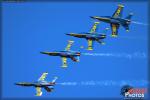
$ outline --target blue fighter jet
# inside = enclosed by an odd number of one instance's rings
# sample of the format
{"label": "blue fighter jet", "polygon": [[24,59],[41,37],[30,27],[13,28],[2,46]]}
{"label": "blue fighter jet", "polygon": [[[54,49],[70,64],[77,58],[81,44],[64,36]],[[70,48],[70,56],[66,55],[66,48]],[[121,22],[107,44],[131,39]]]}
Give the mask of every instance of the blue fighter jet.
{"label": "blue fighter jet", "polygon": [[15,83],[16,85],[30,87],[32,86],[36,88],[36,96],[41,96],[42,95],[42,91],[41,88],[44,88],[47,92],[51,92],[55,89],[53,87],[56,83],[55,82],[57,79],[57,77],[56,77],[50,82],[45,81],[45,79],[48,73],[46,72],[42,74],[42,76],[37,80],[39,81],[33,82],[23,82]]}
{"label": "blue fighter jet", "polygon": [[[94,22],[94,24],[91,29],[90,32],[75,33],[69,33],[65,34],[67,35],[79,38],[83,38],[87,40],[88,42],[88,46],[87,50],[93,50],[93,42],[96,41],[101,44],[105,44],[102,40],[106,38],[106,36],[107,35],[103,34],[105,32],[101,33],[100,35],[97,31],[98,27],[97,29],[99,22]],[[107,29],[108,31],[108,28],[106,28],[105,33]]]}
{"label": "blue fighter jet", "polygon": [[96,19],[96,20],[108,23],[111,25],[112,33],[112,37],[117,37],[118,33],[118,30],[120,25],[124,27],[128,33],[129,29],[129,26],[131,22],[131,18],[133,15],[133,13],[130,13],[126,18],[122,18],[122,14],[124,6],[122,5],[118,5],[118,7],[112,16],[93,16],[90,18]]}
{"label": "blue fighter jet", "polygon": [[51,56],[60,56],[62,59],[63,64],[62,67],[65,68],[67,67],[67,58],[69,58],[75,62],[79,62],[79,60],[80,52],[76,51],[71,51],[70,49],[72,45],[74,42],[74,41],[69,40],[68,43],[67,48],[66,46],[65,50],[61,51],[47,52],[42,52],[40,53],[45,54]]}

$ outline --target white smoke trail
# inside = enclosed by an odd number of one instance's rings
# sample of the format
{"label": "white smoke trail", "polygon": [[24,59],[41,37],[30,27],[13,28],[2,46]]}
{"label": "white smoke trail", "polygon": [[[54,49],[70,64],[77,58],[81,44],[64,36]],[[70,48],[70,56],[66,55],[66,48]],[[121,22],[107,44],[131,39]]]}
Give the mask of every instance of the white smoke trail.
{"label": "white smoke trail", "polygon": [[99,56],[112,57],[122,58],[122,57],[130,59],[137,58],[147,58],[147,55],[143,52],[144,53],[138,52],[136,52],[131,54],[125,53],[82,53],[83,55],[90,56]]}
{"label": "white smoke trail", "polygon": [[[118,36],[118,38],[125,39],[131,39],[134,40],[132,39],[137,40],[147,41],[149,39],[146,37],[147,38],[143,37],[136,37],[124,36]],[[109,37],[113,38],[112,37],[111,34]]]}
{"label": "white smoke trail", "polygon": [[56,83],[60,85],[65,85],[70,86],[68,85],[72,86],[75,86],[79,84],[78,82],[64,82],[60,83]]}
{"label": "white smoke trail", "polygon": [[143,25],[147,26],[148,24],[143,23],[135,21],[131,21],[131,23],[138,24],[139,25]]}
{"label": "white smoke trail", "polygon": [[123,80],[119,81],[109,80],[100,81],[96,81],[90,80],[92,81],[88,81],[74,82],[67,82],[57,83],[58,85],[69,86],[104,86],[108,87],[111,86],[109,87],[114,86],[119,86],[119,87],[124,85],[139,86],[148,86],[149,84],[150,83],[146,80]]}

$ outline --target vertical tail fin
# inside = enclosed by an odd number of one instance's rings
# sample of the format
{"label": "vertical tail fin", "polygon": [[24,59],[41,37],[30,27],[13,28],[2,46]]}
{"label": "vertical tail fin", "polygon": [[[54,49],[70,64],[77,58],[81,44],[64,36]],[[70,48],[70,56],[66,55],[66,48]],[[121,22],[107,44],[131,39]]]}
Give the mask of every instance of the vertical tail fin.
{"label": "vertical tail fin", "polygon": [[133,15],[133,13],[129,13],[129,15],[125,18],[129,21],[125,22],[127,23],[122,26],[127,30],[125,31],[129,32],[129,26],[131,22],[131,19]]}
{"label": "vertical tail fin", "polygon": [[129,13],[129,15],[125,18],[128,19],[130,20],[132,18],[133,14],[133,13]]}
{"label": "vertical tail fin", "polygon": [[58,78],[59,77],[54,77],[54,80],[53,78],[52,83],[55,83]]}

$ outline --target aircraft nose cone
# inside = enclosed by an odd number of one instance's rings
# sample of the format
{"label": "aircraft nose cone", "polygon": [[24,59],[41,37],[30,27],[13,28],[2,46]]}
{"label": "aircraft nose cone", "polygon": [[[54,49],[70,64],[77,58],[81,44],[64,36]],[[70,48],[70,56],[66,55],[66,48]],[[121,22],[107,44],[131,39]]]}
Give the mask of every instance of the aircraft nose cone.
{"label": "aircraft nose cone", "polygon": [[40,52],[42,54],[45,52]]}
{"label": "aircraft nose cone", "polygon": [[20,83],[13,83],[16,85],[23,85]]}
{"label": "aircraft nose cone", "polygon": [[39,52],[42,54],[48,54],[45,52]]}
{"label": "aircraft nose cone", "polygon": [[94,16],[90,16],[90,18],[95,19],[95,17]]}
{"label": "aircraft nose cone", "polygon": [[96,16],[90,16],[90,18],[94,19],[98,19],[102,17]]}
{"label": "aircraft nose cone", "polygon": [[69,33],[65,34],[68,35],[72,35]]}
{"label": "aircraft nose cone", "polygon": [[14,83],[16,85],[20,85],[18,83]]}
{"label": "aircraft nose cone", "polygon": [[75,33],[68,33],[65,35],[74,36]]}

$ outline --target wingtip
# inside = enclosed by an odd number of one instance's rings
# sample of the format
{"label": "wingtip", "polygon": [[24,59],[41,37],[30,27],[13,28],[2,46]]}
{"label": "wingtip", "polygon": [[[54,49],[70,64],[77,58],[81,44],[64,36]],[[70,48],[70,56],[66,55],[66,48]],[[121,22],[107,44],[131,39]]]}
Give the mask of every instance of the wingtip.
{"label": "wingtip", "polygon": [[113,37],[115,38],[119,36],[113,34],[113,35],[110,36]]}
{"label": "wingtip", "polygon": [[58,76],[53,77],[56,79],[58,79]]}
{"label": "wingtip", "polygon": [[100,44],[104,45],[107,43],[103,42]]}
{"label": "wingtip", "polygon": [[124,7],[124,5],[122,4],[118,4],[119,7]]}
{"label": "wingtip", "polygon": [[94,49],[92,48],[87,48],[87,50],[92,51]]}
{"label": "wingtip", "polygon": [[68,67],[66,66],[60,66],[64,69],[66,69]]}
{"label": "wingtip", "polygon": [[74,41],[72,40],[68,40],[69,43],[74,43]]}
{"label": "wingtip", "polygon": [[38,94],[34,95],[36,96],[42,96],[42,93]]}

